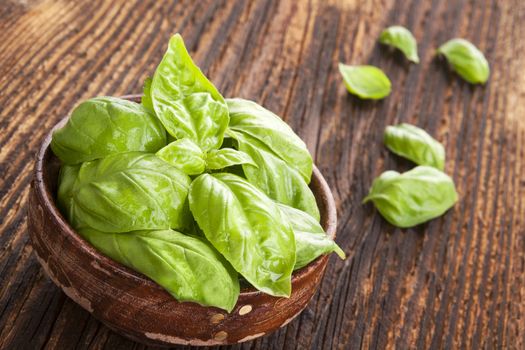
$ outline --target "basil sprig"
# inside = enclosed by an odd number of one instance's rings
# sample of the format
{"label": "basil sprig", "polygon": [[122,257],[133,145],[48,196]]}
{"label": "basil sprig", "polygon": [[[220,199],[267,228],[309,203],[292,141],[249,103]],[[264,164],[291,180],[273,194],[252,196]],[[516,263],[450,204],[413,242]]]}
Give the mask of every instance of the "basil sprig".
{"label": "basil sprig", "polygon": [[415,63],[419,63],[419,57],[417,51],[417,43],[415,38],[411,32],[404,27],[400,26],[390,26],[384,30],[380,35],[379,40],[380,43],[394,47],[398,49],[403,52],[407,59]]}
{"label": "basil sprig", "polygon": [[485,83],[488,79],[490,72],[489,64],[481,51],[475,46],[467,40],[459,38],[455,38],[450,40],[439,47],[437,52],[445,57],[451,66],[463,79],[472,84]]}

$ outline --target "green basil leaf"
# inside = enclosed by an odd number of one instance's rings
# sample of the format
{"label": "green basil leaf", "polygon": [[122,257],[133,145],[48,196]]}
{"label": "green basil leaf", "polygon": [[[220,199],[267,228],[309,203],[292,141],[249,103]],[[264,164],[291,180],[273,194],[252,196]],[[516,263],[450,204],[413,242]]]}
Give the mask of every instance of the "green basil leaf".
{"label": "green basil leaf", "polygon": [[293,232],[289,223],[282,215],[276,204],[263,193],[244,179],[235,175],[226,173],[202,174],[191,183],[189,195],[190,208],[199,226],[213,246],[224,256],[241,275],[257,289],[275,296],[289,296],[291,292],[291,275],[295,262],[295,242]]}
{"label": "green basil leaf", "polygon": [[472,84],[485,83],[488,79],[490,72],[489,64],[481,51],[471,43],[464,39],[456,38],[457,39],[452,39],[439,47],[437,51],[440,54],[444,55],[447,60],[452,67],[463,79]]}
{"label": "green basil leaf", "polygon": [[213,306],[231,312],[235,306],[239,293],[239,283],[237,274],[231,266],[211,245],[201,238],[187,235],[171,230],[147,231],[137,231],[126,233],[106,233],[83,227],[79,232],[84,238],[105,255],[147,276],[164,288],[180,302],[190,301],[206,306]]}
{"label": "green basil leaf", "polygon": [[144,82],[143,89],[143,94],[141,98],[141,103],[146,109],[152,113],[154,113],[153,103],[151,97],[151,88],[152,80],[149,76]]}
{"label": "green basil leaf", "polygon": [[383,217],[393,225],[404,228],[415,226],[442,215],[457,202],[457,195],[454,183],[450,177],[438,169],[427,166],[419,166],[403,174],[393,171],[386,171],[374,180],[368,195],[362,202],[372,201]]}
{"label": "green basil leaf", "polygon": [[403,123],[395,126],[389,126],[385,129],[384,138],[385,144],[389,150],[398,155],[406,158],[419,165],[427,165],[442,170],[444,169],[445,155],[444,147],[438,141],[433,138],[424,130],[412,125]]}
{"label": "green basil leaf", "polygon": [[289,165],[297,170],[308,184],[310,182],[313,166],[312,158],[305,144],[283,120],[273,113],[252,101],[236,98],[234,99],[226,99],[230,113],[230,121],[229,128],[235,131],[240,131],[251,136],[261,142]]}
{"label": "green basil leaf", "polygon": [[166,133],[159,120],[140,104],[126,100],[112,97],[98,97],[86,101],[77,106],[64,127],[55,131],[51,143],[51,147],[56,156],[66,164],[76,164],[104,157],[111,154],[130,151],[136,151],[155,152],[166,144]]}
{"label": "green basil leaf", "polygon": [[389,95],[391,91],[391,83],[389,79],[382,70],[374,66],[366,65],[362,65],[352,66],[339,63],[339,70],[343,78],[345,86],[350,93],[355,95],[362,99],[382,99]]}
{"label": "green basil leaf", "polygon": [[343,260],[347,257],[342,250],[325,232],[319,222],[305,212],[282,204],[278,204],[283,216],[287,218],[292,226],[296,243],[296,262],[293,270],[299,269],[307,265],[321,255],[334,252]]}
{"label": "green basil leaf", "polygon": [[198,145],[197,145],[191,140],[184,138],[170,143],[156,153],[157,156],[185,173],[189,175],[198,175],[204,172],[206,166],[205,155]]}
{"label": "green basil leaf", "polygon": [[187,194],[190,183],[190,178],[179,170],[152,154],[136,152],[128,152],[109,156],[100,160],[84,163],[81,167],[73,189],[73,210],[75,217],[72,223],[79,222],[98,230],[106,232],[125,232],[146,229],[156,229],[179,228],[185,227],[188,215],[186,204]]}
{"label": "green basil leaf", "polygon": [[280,203],[302,210],[318,220],[320,216],[315,197],[305,181],[298,171],[280,158],[267,147],[257,139],[241,132],[237,132],[231,131],[230,134],[237,140],[239,149],[251,156],[257,167],[250,164],[243,164],[243,170],[248,181],[260,189],[271,198]]}
{"label": "green basil leaf", "polygon": [[226,148],[218,150],[212,150],[207,153],[207,169],[212,170],[216,170],[225,168],[230,166],[244,164],[249,164],[253,165],[257,167],[252,158],[247,154],[241,151],[229,148]]}
{"label": "green basil leaf", "polygon": [[403,52],[407,59],[415,63],[419,63],[419,59],[417,51],[417,43],[415,38],[409,30],[404,27],[400,26],[390,26],[384,30],[381,34],[379,39],[380,43],[392,46],[398,49]]}
{"label": "green basil leaf", "polygon": [[57,196],[57,205],[61,212],[69,221],[73,220],[74,216],[72,212],[73,191],[74,185],[77,179],[80,168],[80,165],[63,165],[60,169],[59,176]]}
{"label": "green basil leaf", "polygon": [[177,34],[171,38],[167,52],[157,68],[151,86],[151,96],[155,112],[168,132],[177,139],[188,138],[198,144],[203,150],[218,149],[222,143],[229,119],[227,106],[223,98],[217,90],[194,63],[187,51],[181,35]]}

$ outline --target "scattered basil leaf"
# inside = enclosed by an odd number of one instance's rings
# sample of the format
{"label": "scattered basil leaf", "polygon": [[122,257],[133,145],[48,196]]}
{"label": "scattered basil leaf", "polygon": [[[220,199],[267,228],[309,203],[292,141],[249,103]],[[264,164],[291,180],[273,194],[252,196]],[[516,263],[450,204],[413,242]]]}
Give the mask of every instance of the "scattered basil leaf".
{"label": "scattered basil leaf", "polygon": [[291,275],[295,262],[295,241],[293,232],[290,225],[282,215],[277,205],[262,192],[242,178],[232,174],[225,173],[201,174],[190,186],[189,197],[190,208],[199,226],[213,246],[223,255],[242,276],[256,288],[271,295],[288,297],[291,292]]}
{"label": "scattered basil leaf", "polygon": [[230,312],[235,306],[239,293],[239,283],[237,273],[231,266],[211,245],[201,238],[187,235],[171,230],[147,231],[139,231],[124,233],[106,233],[87,228],[83,228],[78,232],[97,249],[107,256],[145,275],[163,287],[180,302],[190,301],[206,306],[214,306]]}
{"label": "scattered basil leaf", "polygon": [[307,183],[310,182],[313,166],[312,158],[305,144],[283,120],[273,113],[252,101],[236,98],[234,99],[226,99],[230,114],[230,120],[229,129],[236,131],[240,131],[251,136],[256,139],[267,147],[290,166],[298,171]]}
{"label": "scattered basil leaf", "polygon": [[417,43],[415,38],[412,34],[407,28],[400,26],[390,26],[384,30],[380,35],[379,39],[380,43],[392,46],[398,49],[403,52],[407,59],[415,63],[419,63],[419,59],[417,51]]}
{"label": "scattered basil leaf", "polygon": [[141,98],[141,104],[149,111],[154,114],[155,112],[154,113],[153,103],[151,97],[151,88],[152,80],[149,76],[144,82],[143,87],[143,94]]}
{"label": "scattered basil leaf", "polygon": [[186,138],[174,141],[164,147],[156,153],[157,156],[185,173],[189,175],[198,175],[204,172],[206,165],[205,155],[198,145],[189,139]]}
{"label": "scattered basil leaf", "polygon": [[55,155],[65,164],[78,164],[83,162],[101,158],[111,154],[130,151],[138,151],[155,152],[166,144],[166,133],[162,125],[155,116],[151,114],[140,104],[126,100],[112,97],[97,97],[88,100],[77,106],[64,127],[55,131],[52,138],[51,147]]}
{"label": "scattered basil leaf", "polygon": [[402,174],[395,171],[386,171],[374,180],[368,195],[362,202],[372,201],[383,217],[393,225],[403,228],[415,226],[437,217],[444,213],[456,203],[458,198],[454,183],[450,177],[436,168],[427,166],[419,166]]}
{"label": "scattered basil leaf", "polygon": [[229,120],[227,107],[223,98],[213,85],[193,62],[184,45],[183,39],[177,34],[170,39],[168,50],[156,70],[151,85],[151,97],[156,114],[168,132],[177,139],[189,138],[197,144],[205,151],[212,149],[217,149],[221,146],[226,128]]}
{"label": "scattered basil leaf", "polygon": [[246,153],[230,148],[225,148],[218,150],[212,150],[207,153],[206,160],[207,165],[206,166],[208,170],[216,170],[221,169],[235,165],[244,164],[250,164],[257,167],[252,158]]}
{"label": "scattered basil leaf", "polygon": [[231,130],[230,134],[238,141],[238,149],[251,156],[257,167],[250,164],[243,164],[243,170],[248,181],[263,191],[266,195],[280,203],[302,210],[318,220],[320,216],[315,197],[299,172],[279,157],[257,139],[245,133]]}
{"label": "scattered basil leaf", "polygon": [[397,155],[404,157],[419,165],[426,165],[434,167],[440,170],[444,170],[445,154],[444,148],[438,141],[433,138],[424,130],[415,126],[404,123],[393,126],[387,126],[384,135],[384,141],[387,148]]}
{"label": "scattered basil leaf", "polygon": [[389,79],[382,70],[374,66],[366,65],[360,65],[352,66],[339,63],[339,70],[343,78],[345,86],[350,93],[355,95],[362,99],[382,99],[389,95],[391,91],[391,83]]}
{"label": "scattered basil leaf", "polygon": [[489,64],[483,54],[478,48],[468,41],[464,39],[456,38],[457,39],[452,39],[439,47],[437,51],[440,54],[444,55],[447,60],[452,67],[463,79],[472,84],[485,83],[488,79],[490,72]]}
{"label": "scattered basil leaf", "polygon": [[190,179],[187,175],[154,155],[149,153],[129,152],[109,156],[103,159],[84,163],[79,170],[77,179],[73,187],[72,213],[76,216],[69,222],[76,223],[81,223],[98,230],[106,232],[125,232],[146,229],[184,228],[189,215],[185,206]]}
{"label": "scattered basil leaf", "polygon": [[327,235],[318,221],[306,213],[300,210],[282,204],[278,204],[283,216],[287,218],[292,226],[296,243],[296,262],[293,270],[299,269],[307,265],[321,255],[334,252],[343,260],[347,257],[340,247]]}

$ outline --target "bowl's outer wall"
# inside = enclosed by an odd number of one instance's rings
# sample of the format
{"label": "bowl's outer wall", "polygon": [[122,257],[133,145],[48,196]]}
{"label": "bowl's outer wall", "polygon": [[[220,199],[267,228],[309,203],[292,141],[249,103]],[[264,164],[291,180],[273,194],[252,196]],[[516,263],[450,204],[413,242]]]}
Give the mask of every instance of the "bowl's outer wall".
{"label": "bowl's outer wall", "polygon": [[[28,215],[29,231],[35,255],[47,274],[69,297],[112,329],[128,337],[146,344],[165,345],[181,344],[206,345],[231,344],[249,340],[269,333],[288,323],[303,310],[316,291],[325,269],[329,257],[322,256],[304,268],[294,273],[292,280],[292,293],[290,298],[276,298],[249,288],[241,292],[235,309],[230,313],[211,307],[204,307],[191,302],[180,303],[159,286],[143,276],[101,255],[71,229],[54,204],[58,174],[60,164],[49,148],[51,133],[46,139],[38,155],[30,193]],[[330,236],[335,237],[336,225],[335,203],[328,187],[318,170],[314,168],[311,187],[317,199],[321,215],[321,223]]]}

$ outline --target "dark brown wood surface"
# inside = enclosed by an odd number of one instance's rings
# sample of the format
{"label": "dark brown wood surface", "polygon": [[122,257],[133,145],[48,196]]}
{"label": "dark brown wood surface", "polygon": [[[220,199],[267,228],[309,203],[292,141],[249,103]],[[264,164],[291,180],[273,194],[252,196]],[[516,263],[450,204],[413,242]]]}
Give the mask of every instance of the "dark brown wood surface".
{"label": "dark brown wood surface", "polygon": [[[525,1],[357,1],[222,1],[92,0],[88,1],[44,0],[2,0],[0,8],[0,348],[11,349],[144,349],[109,330],[71,301],[48,279],[32,254],[27,233],[26,207],[34,154],[47,131],[80,100],[97,95],[119,95],[138,92],[145,77],[152,74],[172,33],[181,32],[197,63],[225,95],[251,98],[282,116],[307,143],[336,198],[339,216],[338,242],[350,257],[344,262],[332,257],[320,290],[300,317],[273,335],[235,347],[239,349],[439,348],[525,348],[525,149]],[[360,205],[374,177],[386,169],[406,170],[412,165],[388,153],[381,142],[384,126],[402,121],[413,123],[426,129],[446,145],[446,171],[454,178],[461,199],[445,216],[414,229],[400,230],[388,225],[370,205]],[[434,53],[437,46],[452,37],[465,37],[482,49],[492,66],[488,85],[472,87],[458,79]],[[373,64],[382,68],[393,81],[393,94],[380,102],[364,102],[347,95],[337,69],[338,61],[353,64]],[[399,55],[376,44],[381,29],[390,24],[403,24],[413,31],[419,43],[420,65],[409,64]]]}

